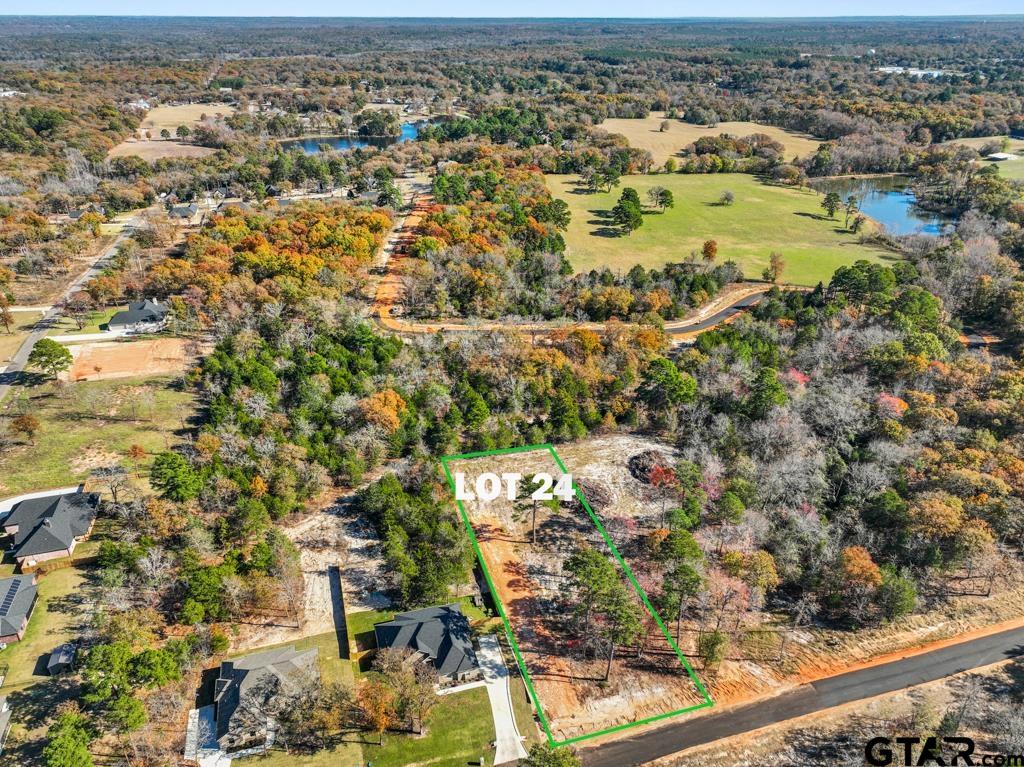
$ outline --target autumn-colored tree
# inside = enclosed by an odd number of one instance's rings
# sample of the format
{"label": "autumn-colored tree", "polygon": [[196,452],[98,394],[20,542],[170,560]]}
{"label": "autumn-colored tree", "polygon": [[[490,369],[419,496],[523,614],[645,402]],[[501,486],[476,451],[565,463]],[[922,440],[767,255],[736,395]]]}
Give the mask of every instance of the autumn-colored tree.
{"label": "autumn-colored tree", "polygon": [[785,269],[785,261],[780,253],[774,251],[770,254],[769,261],[769,266],[765,268],[762,275],[765,280],[771,282],[779,282]]}
{"label": "autumn-colored tree", "polygon": [[400,424],[400,416],[407,410],[407,404],[398,393],[391,389],[383,389],[360,401],[359,406],[364,419],[367,423],[378,426],[390,433],[396,432]]}
{"label": "autumn-colored tree", "polygon": [[4,291],[0,288],[0,324],[3,324],[5,331],[9,334],[12,332],[11,327],[14,323],[14,319],[13,314],[10,308],[11,304],[9,299]]}
{"label": "autumn-colored tree", "polygon": [[718,246],[717,241],[713,239],[709,239],[704,242],[702,248],[702,255],[705,262],[712,263],[716,260],[718,252]]}
{"label": "autumn-colored tree", "polygon": [[662,525],[666,524],[665,518],[667,501],[671,495],[673,490],[678,486],[678,480],[672,468],[660,465],[655,465],[650,471],[648,475],[648,479],[651,485],[659,490],[662,500],[662,506],[661,510],[662,520]]}
{"label": "autumn-colored tree", "polygon": [[363,682],[358,691],[357,698],[357,703],[368,727],[378,734],[378,744],[383,745],[384,732],[397,722],[396,697],[394,690],[382,681],[370,679]]}
{"label": "autumn-colored tree", "polygon": [[9,429],[12,434],[24,434],[28,439],[30,443],[34,445],[34,437],[41,427],[40,420],[35,416],[31,414],[22,414],[13,419],[10,424]]}
{"label": "autumn-colored tree", "polygon": [[839,574],[845,587],[852,589],[874,589],[881,585],[882,581],[881,570],[873,560],[867,549],[861,546],[849,546],[843,550],[840,559],[840,565]]}
{"label": "autumn-colored tree", "polygon": [[141,462],[145,459],[147,453],[144,447],[138,444],[132,444],[128,450],[128,456],[132,463],[133,469],[138,476]]}

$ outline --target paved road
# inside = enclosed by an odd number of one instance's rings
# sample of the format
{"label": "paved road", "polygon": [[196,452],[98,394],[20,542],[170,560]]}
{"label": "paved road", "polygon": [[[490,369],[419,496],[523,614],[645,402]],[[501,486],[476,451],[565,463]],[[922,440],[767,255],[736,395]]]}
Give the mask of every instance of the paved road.
{"label": "paved road", "polygon": [[73,293],[79,290],[91,279],[99,274],[105,266],[107,260],[115,254],[118,246],[130,235],[132,226],[137,222],[137,218],[133,217],[126,220],[125,225],[110,246],[100,254],[90,267],[69,284],[58,300],[46,310],[31,332],[5,369],[0,374],[0,403],[2,401],[25,369],[30,352],[37,341],[46,336],[60,314],[59,305]]}
{"label": "paved road", "polygon": [[719,311],[697,322],[679,325],[666,323],[665,332],[670,335],[682,335],[701,332],[717,325],[748,309],[761,301],[769,289],[763,291],[745,296]]}
{"label": "paved road", "polygon": [[582,755],[585,767],[631,767],[696,746],[837,706],[933,681],[965,671],[1024,655],[1024,626],[937,649],[926,653],[831,677],[801,686],[780,696],[701,717],[681,720],[661,728],[584,751]]}

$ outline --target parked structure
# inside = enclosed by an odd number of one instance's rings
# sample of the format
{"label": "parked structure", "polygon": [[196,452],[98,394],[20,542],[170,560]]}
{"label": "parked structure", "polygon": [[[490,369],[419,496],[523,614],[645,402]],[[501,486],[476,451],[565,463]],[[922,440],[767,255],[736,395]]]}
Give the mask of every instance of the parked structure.
{"label": "parked structure", "polygon": [[51,652],[50,656],[47,663],[47,671],[49,675],[54,676],[73,670],[77,649],[74,643],[66,643],[59,646]]}
{"label": "parked structure", "polygon": [[0,580],[0,647],[21,640],[27,627],[38,596],[35,575],[19,575]]}
{"label": "parked structure", "polygon": [[480,669],[473,645],[469,623],[458,602],[442,606],[426,608],[398,614],[392,620],[375,624],[374,628],[378,649],[387,648],[412,650],[434,665],[440,679],[448,681],[462,681],[480,675]]}
{"label": "parked structure", "polygon": [[13,506],[11,512],[3,521],[3,531],[13,539],[9,548],[20,567],[31,567],[48,560],[71,556],[77,544],[88,536],[95,521],[100,498],[98,493],[87,493],[76,492],[24,500]]}
{"label": "parked structure", "polygon": [[262,652],[223,662],[215,685],[214,698],[216,709],[216,737],[221,748],[226,752],[248,751],[256,752],[265,750],[274,743],[276,727],[274,716],[287,708],[298,697],[319,681],[318,654],[316,649],[300,651],[291,646]]}

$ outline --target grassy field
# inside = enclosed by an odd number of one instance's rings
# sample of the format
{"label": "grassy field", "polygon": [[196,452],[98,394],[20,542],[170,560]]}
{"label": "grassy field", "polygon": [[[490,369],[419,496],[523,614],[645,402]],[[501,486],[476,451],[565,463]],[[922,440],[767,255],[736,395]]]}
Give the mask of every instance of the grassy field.
{"label": "grassy field", "polygon": [[306,756],[274,752],[266,756],[247,759],[246,763],[258,767],[353,767],[371,762],[374,767],[405,767],[428,764],[432,767],[464,767],[468,764],[476,764],[480,756],[494,755],[490,745],[496,736],[486,689],[477,688],[444,697],[426,718],[427,735],[419,736],[391,733],[385,734],[384,746],[377,745],[370,734],[363,742],[345,743],[338,747]]}
{"label": "grassy field", "polygon": [[80,330],[74,321],[67,317],[59,317],[47,335],[54,336],[100,333],[104,330],[106,325],[113,316],[119,311],[127,309],[127,304],[98,310],[90,312],[86,318],[86,323]]}
{"label": "grassy field", "polygon": [[1005,161],[994,163],[998,169],[1001,176],[1011,179],[1020,181],[1024,181],[1024,158],[1014,161]]}
{"label": "grassy field", "polygon": [[[89,611],[82,608],[83,600],[82,592],[87,573],[84,567],[69,567],[40,575],[38,586],[38,600],[22,640],[0,651],[0,666],[7,665],[9,670],[0,692],[7,694],[48,678],[45,667],[48,655],[54,648],[78,635],[89,619]],[[13,571],[13,567],[5,564],[3,574],[8,577]]]}
{"label": "grassy field", "polygon": [[[942,143],[946,145],[957,144],[967,146],[979,150],[987,144],[994,142],[1000,142],[1007,136],[1003,135],[993,136],[966,138],[954,139]],[[1009,139],[1009,148],[1005,151],[1016,152],[1024,151],[1024,140],[1018,139]]]}
{"label": "grassy field", "polygon": [[660,126],[664,119],[664,113],[653,113],[645,119],[613,118],[604,120],[599,127],[609,132],[624,135],[633,147],[649,151],[657,165],[661,166],[669,157],[677,156],[683,148],[704,136],[717,136],[724,133],[739,137],[747,136],[756,133],[763,133],[780,142],[785,148],[784,155],[786,160],[807,155],[816,151],[822,141],[812,136],[790,132],[775,127],[752,122],[723,122],[711,127],[689,124],[674,119],[669,121],[669,130],[662,132]]}
{"label": "grassy field", "polygon": [[148,111],[140,126],[140,131],[151,131],[154,137],[159,137],[160,130],[167,129],[173,136],[178,126],[185,124],[189,126],[199,123],[204,114],[210,117],[218,115],[229,115],[235,112],[236,108],[226,104],[213,103],[209,104],[189,104],[174,106],[157,106]]}
{"label": "grassy field", "polygon": [[33,326],[40,318],[41,314],[34,312],[19,312],[12,314],[14,321],[11,326],[11,332],[7,333],[0,326],[0,370],[4,367],[10,359],[20,348],[29,334]]}
{"label": "grassy field", "polygon": [[[552,193],[569,204],[573,218],[565,236],[568,258],[577,273],[606,266],[624,272],[636,264],[651,268],[685,260],[694,251],[699,252],[705,240],[714,239],[718,242],[718,261],[737,261],[747,278],[759,279],[772,251],[780,251],[787,265],[781,280],[790,284],[813,285],[820,281],[827,282],[837,267],[862,259],[878,261],[894,258],[886,249],[861,245],[858,236],[844,230],[842,214],[830,221],[820,206],[821,196],[816,192],[765,184],[747,174],[683,175],[656,175],[623,177],[621,186],[609,193],[587,194],[575,185],[575,176],[553,175],[546,177]],[[612,209],[623,187],[635,187],[645,205],[647,189],[660,185],[674,192],[675,207],[664,212],[645,215],[643,227],[628,236],[613,236],[601,214]],[[725,190],[734,192],[735,203],[727,207],[716,203]]]}
{"label": "grassy field", "polygon": [[169,447],[175,440],[173,433],[181,427],[181,417],[192,411],[193,393],[172,388],[168,377],[75,383],[59,391],[50,383],[38,387],[22,389],[23,395],[16,400],[13,394],[6,399],[3,415],[8,416],[24,411],[34,414],[42,423],[33,445],[24,440],[0,457],[0,497],[70,485],[87,477],[92,469],[125,460],[128,449],[133,444],[142,445],[150,456]]}

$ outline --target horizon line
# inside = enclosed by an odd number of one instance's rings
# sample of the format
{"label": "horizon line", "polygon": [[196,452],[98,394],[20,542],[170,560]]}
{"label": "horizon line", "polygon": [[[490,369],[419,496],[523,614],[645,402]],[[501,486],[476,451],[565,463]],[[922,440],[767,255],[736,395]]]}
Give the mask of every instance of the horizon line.
{"label": "horizon line", "polygon": [[1024,13],[1005,13],[1001,12],[965,14],[935,13],[850,15],[846,14],[823,15],[755,16],[747,15],[725,16],[473,16],[451,15],[395,16],[367,15],[363,16],[296,15],[262,14],[252,15],[218,14],[169,14],[71,13],[62,12],[58,13],[0,13],[0,20],[19,19],[206,19],[248,19],[370,21],[536,21],[549,22],[560,21],[577,22],[596,21],[672,22],[689,21],[718,21],[837,20],[849,20],[854,21],[900,19],[904,20],[925,19],[974,20],[1014,18],[1024,20]]}

